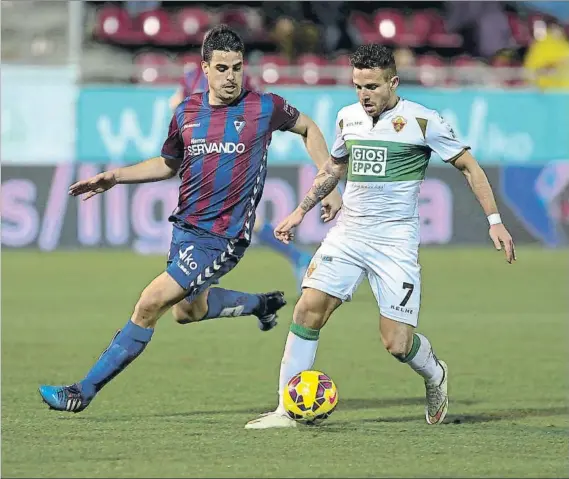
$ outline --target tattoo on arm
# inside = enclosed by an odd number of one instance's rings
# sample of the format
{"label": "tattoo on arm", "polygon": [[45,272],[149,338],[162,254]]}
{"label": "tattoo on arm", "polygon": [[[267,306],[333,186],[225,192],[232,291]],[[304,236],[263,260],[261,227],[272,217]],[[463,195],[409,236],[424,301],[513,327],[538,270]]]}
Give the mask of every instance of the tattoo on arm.
{"label": "tattoo on arm", "polygon": [[299,206],[302,210],[306,213],[316,206],[319,202],[331,193],[337,185],[346,168],[347,162],[338,163],[336,158],[331,158],[318,173],[310,190]]}

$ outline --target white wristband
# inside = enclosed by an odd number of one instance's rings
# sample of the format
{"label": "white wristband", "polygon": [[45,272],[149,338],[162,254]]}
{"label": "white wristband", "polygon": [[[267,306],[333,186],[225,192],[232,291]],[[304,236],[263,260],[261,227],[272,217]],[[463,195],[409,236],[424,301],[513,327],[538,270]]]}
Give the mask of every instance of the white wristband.
{"label": "white wristband", "polygon": [[502,222],[500,215],[501,214],[496,213],[488,216],[487,218],[490,225],[490,226],[498,224],[501,224]]}

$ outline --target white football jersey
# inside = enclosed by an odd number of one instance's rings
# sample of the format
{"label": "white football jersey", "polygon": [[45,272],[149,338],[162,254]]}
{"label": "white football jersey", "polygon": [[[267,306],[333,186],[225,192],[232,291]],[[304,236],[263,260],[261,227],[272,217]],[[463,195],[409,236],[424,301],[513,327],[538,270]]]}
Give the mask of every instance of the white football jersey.
{"label": "white football jersey", "polygon": [[352,104],[341,109],[337,115],[335,139],[331,152],[332,157],[338,158],[349,156],[349,162],[346,187],[343,197],[344,203],[337,227],[359,234],[363,231],[377,240],[389,242],[406,241],[418,244],[419,234],[418,203],[419,190],[432,152],[436,153],[445,161],[451,161],[469,147],[456,138],[454,131],[437,112],[412,101],[400,99],[394,108],[381,114],[376,124],[359,103]]}

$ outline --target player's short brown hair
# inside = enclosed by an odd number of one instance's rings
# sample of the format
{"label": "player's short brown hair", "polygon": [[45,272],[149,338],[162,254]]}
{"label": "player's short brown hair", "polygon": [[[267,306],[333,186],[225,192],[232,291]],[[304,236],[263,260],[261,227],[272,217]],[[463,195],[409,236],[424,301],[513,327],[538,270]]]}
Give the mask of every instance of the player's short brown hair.
{"label": "player's short brown hair", "polygon": [[360,45],[350,56],[350,63],[352,67],[359,69],[372,69],[377,68],[385,71],[386,76],[391,77],[397,75],[397,71],[396,64],[392,48],[378,44],[368,44],[364,45]]}
{"label": "player's short brown hair", "polygon": [[227,25],[222,24],[216,26],[207,32],[202,43],[202,59],[206,62],[210,62],[214,51],[239,52],[244,53],[244,43],[240,36]]}

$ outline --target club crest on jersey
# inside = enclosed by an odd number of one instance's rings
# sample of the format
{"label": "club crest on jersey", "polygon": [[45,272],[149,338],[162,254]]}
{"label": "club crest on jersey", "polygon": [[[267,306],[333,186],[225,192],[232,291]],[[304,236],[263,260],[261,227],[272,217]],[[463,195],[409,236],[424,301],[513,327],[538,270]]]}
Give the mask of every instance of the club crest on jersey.
{"label": "club crest on jersey", "polygon": [[237,117],[234,121],[234,125],[236,130],[239,135],[245,126],[247,124],[246,123],[243,117]]}
{"label": "club crest on jersey", "polygon": [[408,122],[402,116],[398,116],[393,120],[392,121],[393,127],[397,133],[401,131],[405,126]]}
{"label": "club crest on jersey", "polygon": [[306,272],[306,277],[311,277],[316,268],[316,265],[314,261],[312,261],[309,265]]}

